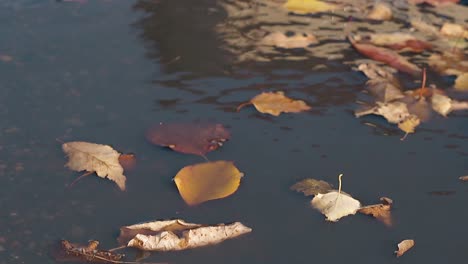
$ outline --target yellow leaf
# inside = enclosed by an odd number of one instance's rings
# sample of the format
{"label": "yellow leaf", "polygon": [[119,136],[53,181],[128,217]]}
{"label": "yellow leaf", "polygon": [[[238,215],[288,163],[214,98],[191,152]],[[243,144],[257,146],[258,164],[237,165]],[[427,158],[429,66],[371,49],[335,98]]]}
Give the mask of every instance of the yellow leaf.
{"label": "yellow leaf", "polygon": [[335,10],[339,7],[336,5],[316,0],[288,0],[284,5],[285,8],[290,11],[303,14],[306,13],[310,13],[325,12]]}
{"label": "yellow leaf", "polygon": [[420,120],[417,116],[413,115],[410,115],[403,121],[398,124],[398,127],[403,131],[408,134],[410,133],[414,133],[415,132],[415,128],[420,124]]}
{"label": "yellow leaf", "polygon": [[124,170],[119,162],[120,153],[116,151],[110,146],[85,142],[69,142],[62,145],[63,150],[67,155],[69,159],[68,163],[65,165],[70,169],[76,171],[81,171],[96,172],[97,175],[102,178],[107,178],[115,182],[121,190],[125,190],[125,186],[126,178],[123,174]]}
{"label": "yellow leaf", "polygon": [[454,88],[457,90],[464,91],[468,91],[468,73],[464,73],[460,75],[459,75],[455,81],[455,83]]}
{"label": "yellow leaf", "polygon": [[242,104],[236,109],[239,110],[244,106],[249,104],[253,104],[258,111],[262,113],[267,113],[275,116],[279,116],[282,112],[289,113],[295,113],[305,111],[311,109],[304,101],[300,100],[294,100],[285,96],[283,92],[279,91],[275,93],[273,92],[265,92],[255,96],[252,100],[247,103]]}
{"label": "yellow leaf", "polygon": [[202,203],[206,201],[223,198],[233,194],[238,188],[240,184],[240,180],[243,175],[234,165],[232,161],[216,161],[214,162],[207,162],[184,167],[177,174],[174,179],[180,194],[184,200],[189,205],[194,205]]}

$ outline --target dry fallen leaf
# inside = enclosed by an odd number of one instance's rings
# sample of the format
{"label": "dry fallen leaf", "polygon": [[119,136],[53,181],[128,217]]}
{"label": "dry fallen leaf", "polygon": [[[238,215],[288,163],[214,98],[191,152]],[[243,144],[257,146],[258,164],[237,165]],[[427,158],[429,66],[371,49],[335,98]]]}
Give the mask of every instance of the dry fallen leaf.
{"label": "dry fallen leaf", "polygon": [[459,177],[460,180],[464,181],[468,181],[468,175],[464,176]]}
{"label": "dry fallen leaf", "polygon": [[468,30],[464,27],[461,25],[450,23],[444,23],[440,30],[440,33],[445,36],[449,37],[458,38],[468,38]]}
{"label": "dry fallen leaf", "polygon": [[316,44],[318,42],[316,38],[311,34],[305,33],[300,34],[296,34],[292,36],[288,36],[281,32],[274,32],[269,34],[262,39],[260,43],[263,45],[273,46],[286,49],[302,48],[306,48],[308,46],[312,44]]}
{"label": "dry fallen leaf", "polygon": [[115,182],[121,190],[125,190],[125,186],[126,178],[123,174],[123,169],[119,161],[120,153],[111,148],[110,146],[85,142],[67,142],[62,145],[62,149],[68,156],[69,160],[66,166],[72,170],[77,171],[82,171],[95,172],[100,177],[109,179]]}
{"label": "dry fallen leaf", "polygon": [[462,73],[464,74],[459,75],[455,81],[454,88],[457,90],[464,91],[468,91],[468,72],[466,73]]}
{"label": "dry fallen leaf", "polygon": [[382,203],[362,207],[357,211],[360,213],[373,216],[374,217],[381,221],[387,226],[391,226],[392,224],[391,213],[391,209],[393,202],[392,200],[386,197],[385,197],[380,198],[380,199]]}
{"label": "dry fallen leaf", "polygon": [[402,140],[405,139],[408,134],[413,133],[415,132],[415,128],[420,124],[420,120],[417,116],[413,115],[411,115],[397,125],[403,131],[406,133]]}
{"label": "dry fallen leaf", "polygon": [[237,111],[238,111],[243,107],[247,105],[253,104],[258,111],[262,113],[267,113],[275,116],[279,116],[282,112],[289,113],[296,113],[312,109],[304,101],[300,100],[294,100],[285,96],[283,92],[279,91],[277,92],[264,92],[256,96],[249,101],[238,106]]}
{"label": "dry fallen leaf", "polygon": [[222,125],[220,124],[192,122],[194,123],[161,123],[150,128],[147,132],[146,136],[149,141],[154,144],[170,148],[175,151],[188,154],[203,155],[220,147],[226,141],[230,138],[230,132]]}
{"label": "dry fallen leaf", "polygon": [[60,248],[55,251],[52,251],[52,255],[56,261],[60,262],[93,263],[125,263],[121,260],[124,258],[124,255],[109,251],[98,249],[99,241],[94,240],[90,240],[87,245],[82,245],[70,242],[66,240],[60,240]]}
{"label": "dry fallen leaf", "polygon": [[458,76],[467,72],[468,72],[468,61],[465,57],[463,53],[451,52],[446,52],[442,54],[433,54],[429,57],[428,62],[431,68],[432,68],[439,73],[445,75],[456,75]]}
{"label": "dry fallen leaf", "polygon": [[370,44],[385,47],[402,52],[408,51],[415,52],[421,52],[432,48],[432,45],[429,43],[416,38],[412,35],[405,33],[397,32],[393,33],[378,33],[368,34],[354,35],[353,40],[361,44]]}
{"label": "dry fallen leaf", "polygon": [[340,7],[337,5],[321,1],[315,0],[288,0],[284,5],[285,8],[289,11],[296,13],[302,14],[311,13],[326,12],[335,10]]}
{"label": "dry fallen leaf", "polygon": [[289,188],[292,190],[299,192],[303,192],[305,196],[317,195],[320,193],[326,193],[332,190],[332,185],[324,181],[310,178],[309,178],[298,182]]}
{"label": "dry fallen leaf", "polygon": [[367,18],[373,20],[382,21],[386,20],[390,20],[392,17],[392,10],[390,6],[388,4],[380,2],[377,2],[373,7],[366,17]]}
{"label": "dry fallen leaf", "polygon": [[407,119],[410,115],[406,104],[398,101],[386,103],[378,102],[377,101],[376,106],[368,109],[359,109],[355,112],[355,116],[359,118],[359,117],[372,114],[383,116],[389,123],[397,124]]}
{"label": "dry fallen leaf", "polygon": [[403,256],[402,255],[406,252],[413,247],[415,243],[414,240],[404,240],[398,244],[398,249],[399,250],[395,251],[397,257]]}
{"label": "dry fallen leaf", "polygon": [[187,166],[180,170],[174,178],[174,181],[178,189],[181,196],[188,205],[195,205],[210,200],[218,199],[226,197],[234,193],[238,189],[243,173],[238,170],[231,161],[214,161]]}
{"label": "dry fallen leaf", "polygon": [[336,191],[332,191],[325,194],[318,194],[312,199],[311,204],[314,208],[318,210],[327,217],[325,220],[335,222],[341,218],[348,215],[354,215],[361,206],[360,202],[349,195],[342,192]]}
{"label": "dry fallen leaf", "polygon": [[129,240],[127,246],[149,251],[175,251],[188,249],[217,244],[225,240],[233,238],[250,232],[253,230],[239,222],[232,223],[227,225],[223,224],[208,226],[198,224],[188,223],[178,219],[176,220],[158,221],[123,227],[121,229],[127,234],[121,234],[118,241],[126,241],[128,237],[129,232],[134,234],[134,237]]}

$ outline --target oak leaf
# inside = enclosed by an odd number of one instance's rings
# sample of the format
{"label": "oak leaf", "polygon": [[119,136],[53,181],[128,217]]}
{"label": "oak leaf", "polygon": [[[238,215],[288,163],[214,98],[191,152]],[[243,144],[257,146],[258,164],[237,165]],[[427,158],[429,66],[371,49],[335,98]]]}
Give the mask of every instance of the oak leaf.
{"label": "oak leaf", "polygon": [[311,204],[314,208],[318,210],[327,217],[325,220],[335,222],[341,218],[348,215],[354,215],[361,206],[360,202],[349,195],[345,193],[337,191],[332,191],[325,194],[318,194],[312,199]]}
{"label": "oak leaf", "polygon": [[218,199],[226,197],[234,193],[238,189],[243,173],[238,170],[231,161],[214,161],[187,166],[181,169],[174,178],[174,181],[178,189],[181,196],[188,205],[195,205],[210,200]]}
{"label": "oak leaf", "polygon": [[198,123],[195,122],[191,123],[161,123],[152,127],[147,131],[146,136],[149,141],[154,144],[170,148],[175,151],[187,154],[203,155],[220,147],[226,141],[230,138],[230,133],[223,125],[210,123]]}
{"label": "oak leaf", "polygon": [[332,190],[332,185],[322,180],[318,180],[310,178],[308,178],[298,182],[290,187],[290,189],[295,191],[304,193],[305,196],[317,195],[320,193],[326,193]]}
{"label": "oak leaf", "polygon": [[404,240],[398,244],[398,249],[399,250],[395,251],[397,257],[403,256],[402,255],[406,252],[413,247],[415,243],[414,240]]}
{"label": "oak leaf", "polygon": [[384,197],[380,198],[380,199],[382,203],[361,207],[358,211],[358,212],[363,214],[370,215],[383,222],[386,226],[392,226],[391,209],[393,202],[392,200],[386,197]]}
{"label": "oak leaf", "polygon": [[288,0],[284,5],[285,8],[289,11],[300,14],[326,12],[335,10],[339,8],[339,5],[337,5],[321,1],[315,0]]}
{"label": "oak leaf", "polygon": [[279,91],[277,92],[264,92],[256,96],[249,101],[238,106],[237,111],[238,111],[243,107],[247,105],[253,104],[258,111],[262,113],[267,113],[275,116],[279,116],[282,112],[289,113],[296,113],[309,110],[312,108],[303,101],[301,100],[294,100],[285,96],[283,92]]}
{"label": "oak leaf", "polygon": [[96,172],[97,175],[102,178],[107,178],[115,182],[121,190],[125,190],[125,186],[126,178],[123,174],[124,170],[119,162],[119,158],[121,154],[108,145],[104,145],[85,142],[67,142],[62,145],[62,149],[70,159],[66,165],[70,170],[79,171]]}
{"label": "oak leaf", "polygon": [[[134,230],[136,234],[128,241],[127,246],[138,248],[142,250],[155,251],[175,251],[188,249],[217,244],[225,240],[233,238],[250,232],[253,230],[239,222],[228,224],[222,224],[210,226],[188,223],[180,219],[172,220],[158,221],[123,227],[122,230]],[[127,240],[119,237],[119,241],[123,241]],[[121,230],[121,237],[123,235]]]}

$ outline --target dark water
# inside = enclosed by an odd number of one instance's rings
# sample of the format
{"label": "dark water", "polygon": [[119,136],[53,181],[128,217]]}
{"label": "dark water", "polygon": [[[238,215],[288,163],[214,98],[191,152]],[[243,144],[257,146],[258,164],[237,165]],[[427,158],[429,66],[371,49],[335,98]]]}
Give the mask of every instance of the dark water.
{"label": "dark water", "polygon": [[[226,41],[237,29],[248,34],[262,27],[251,21],[260,18],[250,14],[232,19],[224,5],[212,1],[109,1],[67,2],[23,0],[14,1],[2,0],[0,4],[0,54],[4,56],[0,65],[0,263],[56,263],[48,254],[51,244],[62,238],[83,243],[91,239],[99,240],[104,248],[117,247],[116,239],[120,226],[156,219],[181,218],[191,222],[212,223],[240,221],[253,228],[253,233],[215,246],[181,252],[153,254],[147,261],[179,263],[463,263],[467,258],[468,185],[457,180],[468,172],[468,125],[466,112],[451,114],[449,118],[433,117],[405,141],[398,140],[403,134],[379,118],[356,119],[352,114],[366,78],[341,60],[328,60],[333,54],[321,53],[299,61],[277,58],[279,51],[240,59],[253,48],[241,38]],[[171,179],[181,167],[204,161],[199,157],[180,154],[150,145],[144,138],[144,130],[158,122],[194,120],[216,121],[230,127],[232,139],[220,150],[207,154],[210,160],[233,160],[245,176],[239,189],[233,196],[188,208],[180,197]],[[309,207],[308,199],[289,190],[289,186],[304,177],[313,177],[335,183],[338,173],[344,173],[344,189],[365,204],[377,202],[379,197],[388,196],[394,200],[394,226],[389,228],[372,218],[360,215],[345,218],[336,223],[326,223],[322,215]],[[84,179],[70,189],[66,188],[79,174],[64,168],[65,159],[57,139],[64,141],[79,140],[111,145],[122,153],[131,152],[137,154],[137,168],[127,173],[127,192],[120,192],[113,182],[91,177]],[[283,90],[290,96],[305,100],[314,107],[311,112],[271,117],[256,113],[252,107],[237,113],[234,107],[262,91]],[[408,238],[416,239],[416,247],[398,261],[393,254],[398,242]],[[237,8],[243,10],[249,1],[239,1]],[[339,49],[345,56],[353,58],[352,51]],[[435,82],[444,85],[451,80],[435,78]],[[450,195],[436,195],[438,191],[455,192]],[[308,56],[299,50],[290,56]],[[371,122],[378,127],[365,126],[364,122]],[[131,256],[136,252],[128,249],[127,254]]]}

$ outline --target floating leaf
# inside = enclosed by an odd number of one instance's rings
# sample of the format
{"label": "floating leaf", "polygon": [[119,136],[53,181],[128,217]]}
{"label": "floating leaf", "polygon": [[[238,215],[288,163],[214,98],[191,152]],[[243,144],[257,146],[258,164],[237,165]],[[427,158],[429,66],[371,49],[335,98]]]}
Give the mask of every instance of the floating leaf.
{"label": "floating leaf", "polygon": [[385,197],[380,198],[380,199],[382,203],[380,204],[376,204],[363,207],[362,207],[357,211],[360,213],[373,216],[374,217],[381,221],[387,226],[391,226],[392,224],[391,213],[391,209],[393,202],[392,200],[386,197]]}
{"label": "floating leaf", "polygon": [[60,249],[53,254],[57,261],[71,261],[76,262],[99,263],[122,263],[121,259],[125,258],[123,254],[118,254],[110,251],[102,250],[98,248],[99,242],[94,240],[90,240],[87,245],[81,245],[70,242],[66,240],[62,240],[60,243]]}
{"label": "floating leaf", "polygon": [[354,215],[361,206],[360,202],[349,195],[338,191],[332,191],[325,194],[319,194],[314,197],[311,202],[312,206],[326,216],[326,220],[329,221],[336,222],[341,218],[348,215]]}
{"label": "floating leaf", "polygon": [[395,251],[397,257],[403,256],[402,255],[406,252],[413,247],[415,243],[414,240],[404,240],[398,244],[398,249],[399,250]]}
{"label": "floating leaf", "polygon": [[102,178],[107,178],[115,182],[121,190],[125,190],[125,186],[126,178],[123,174],[124,170],[119,162],[120,153],[116,151],[110,146],[85,142],[67,142],[62,145],[62,149],[68,156],[69,160],[66,166],[72,170],[77,171],[81,171],[96,172],[97,175]]}
{"label": "floating leaf", "polygon": [[407,135],[415,132],[415,128],[420,124],[420,120],[417,116],[413,115],[408,116],[406,119],[398,124],[398,127],[403,131],[406,133],[404,137],[402,139],[406,138]]}
{"label": "floating leaf", "polygon": [[379,115],[382,116],[390,123],[398,124],[408,118],[410,115],[406,104],[398,101],[386,103],[377,102],[377,106],[367,109],[360,109],[355,112],[355,116],[359,118],[359,117],[371,114]]}
{"label": "floating leaf", "polygon": [[348,39],[356,50],[362,54],[374,60],[382,62],[387,64],[394,68],[399,70],[413,75],[419,73],[421,70],[415,65],[410,62],[405,58],[393,51],[385,48],[379,47],[369,44],[362,44],[357,42],[350,36]]}
{"label": "floating leaf", "polygon": [[359,42],[359,44],[370,44],[385,47],[402,52],[407,51],[416,52],[420,52],[431,49],[432,45],[429,43],[418,39],[410,34],[397,32],[395,33],[379,33],[359,35],[354,35],[353,37],[354,41]]}
{"label": "floating leaf", "polygon": [[464,181],[468,181],[468,175],[464,176],[459,177],[460,180]]}
{"label": "floating leaf", "polygon": [[461,25],[450,23],[444,23],[441,28],[440,31],[441,34],[448,37],[457,38],[468,38],[468,30],[464,27]]}
{"label": "floating leaf", "polygon": [[284,5],[285,8],[289,11],[296,13],[302,14],[311,13],[326,12],[335,10],[340,7],[337,5],[321,1],[315,0],[288,0]]}
{"label": "floating leaf", "polygon": [[[158,221],[123,227],[121,229],[126,233],[119,236],[119,241],[125,241],[128,236],[128,230],[132,230],[135,234],[133,238],[129,240],[127,246],[149,251],[175,251],[188,249],[217,244],[225,240],[233,238],[250,232],[253,230],[239,222],[226,225],[222,224],[211,226],[200,225],[200,224],[187,223],[182,220],[172,220]],[[176,234],[181,233],[180,236]]]}
{"label": "floating leaf", "polygon": [[234,193],[238,188],[240,184],[240,180],[243,175],[234,165],[232,161],[216,161],[197,164],[185,167],[178,172],[174,179],[180,194],[184,200],[189,205],[195,205],[210,200],[218,199],[226,197]]}
{"label": "floating leaf", "polygon": [[149,141],[154,144],[170,148],[178,152],[189,154],[202,155],[202,156],[211,151],[215,150],[230,138],[230,134],[226,128],[221,124],[203,123],[161,123],[158,125],[154,126],[148,130],[146,136]]}
{"label": "floating leaf", "polygon": [[241,104],[237,109],[239,111],[243,107],[252,103],[258,111],[262,113],[267,113],[275,116],[279,116],[282,112],[289,113],[296,113],[309,110],[312,108],[303,101],[301,100],[294,100],[285,96],[283,92],[280,91],[276,92],[265,92],[258,95],[251,99],[249,102]]}
{"label": "floating leaf", "polygon": [[125,170],[130,170],[134,168],[136,164],[136,158],[134,154],[121,154],[118,159],[119,161],[119,162],[124,169]]}
{"label": "floating leaf", "polygon": [[317,195],[320,193],[326,193],[332,190],[332,185],[324,181],[310,178],[309,178],[298,182],[289,188],[292,190],[299,192],[303,192],[305,196]]}
{"label": "floating leaf", "polygon": [[261,44],[264,45],[273,46],[286,49],[302,48],[306,48],[308,46],[312,44],[316,44],[318,42],[316,38],[311,34],[304,33],[300,34],[296,34],[292,36],[288,36],[281,32],[273,32],[264,37],[261,41]]}
{"label": "floating leaf", "polygon": [[386,20],[390,20],[392,17],[392,11],[391,7],[387,4],[381,2],[377,2],[373,7],[366,17],[367,18],[373,20],[382,21]]}
{"label": "floating leaf", "polygon": [[459,75],[455,81],[454,88],[457,90],[464,91],[468,91],[468,72],[466,73],[462,73],[464,74]]}

